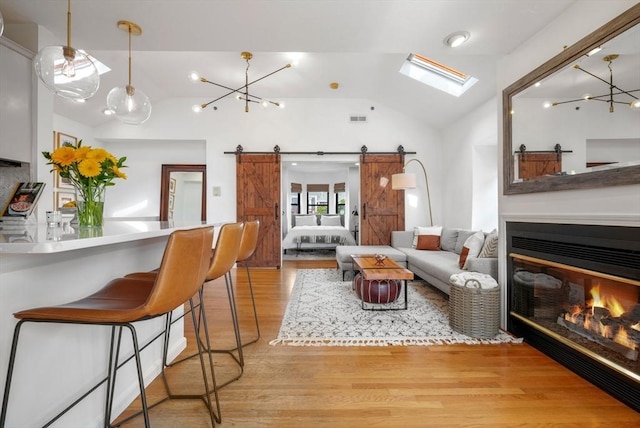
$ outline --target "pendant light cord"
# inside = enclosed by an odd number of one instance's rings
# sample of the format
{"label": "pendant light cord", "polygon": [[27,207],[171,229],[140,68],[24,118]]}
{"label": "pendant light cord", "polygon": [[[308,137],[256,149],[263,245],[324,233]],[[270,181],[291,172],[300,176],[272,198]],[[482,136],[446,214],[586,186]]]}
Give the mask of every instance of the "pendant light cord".
{"label": "pendant light cord", "polygon": [[248,57],[246,60],[247,64],[245,72],[245,112],[249,112],[249,104],[248,106],[249,100],[248,88],[249,84],[248,71],[250,66],[250,62],[249,64],[250,59]]}
{"label": "pendant light cord", "polygon": [[131,76],[132,70],[131,63],[132,65],[131,48],[131,35],[132,29],[130,25],[128,29],[129,45],[129,49],[128,68],[129,79],[128,82],[128,86],[131,87]]}
{"label": "pendant light cord", "polygon": [[70,8],[71,0],[68,0],[68,4],[67,21],[67,47],[71,47],[71,12]]}

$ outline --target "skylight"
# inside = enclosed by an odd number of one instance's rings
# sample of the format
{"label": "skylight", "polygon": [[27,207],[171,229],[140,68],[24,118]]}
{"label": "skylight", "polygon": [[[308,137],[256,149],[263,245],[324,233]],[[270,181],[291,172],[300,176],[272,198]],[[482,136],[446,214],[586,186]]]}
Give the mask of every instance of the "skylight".
{"label": "skylight", "polygon": [[478,79],[418,54],[411,53],[404,62],[400,70],[401,73],[411,78],[457,97],[461,96],[465,92],[476,83]]}

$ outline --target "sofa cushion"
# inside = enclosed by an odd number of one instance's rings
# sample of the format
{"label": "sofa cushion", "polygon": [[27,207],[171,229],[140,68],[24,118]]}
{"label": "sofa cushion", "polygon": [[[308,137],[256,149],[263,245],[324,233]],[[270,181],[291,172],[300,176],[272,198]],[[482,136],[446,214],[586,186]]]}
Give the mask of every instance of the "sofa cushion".
{"label": "sofa cushion", "polygon": [[440,244],[442,250],[447,251],[455,252],[455,248],[458,235],[458,229],[450,228],[443,228],[441,233]]}
{"label": "sofa cushion", "polygon": [[454,251],[455,251],[456,254],[460,254],[465,243],[467,239],[471,236],[477,232],[475,231],[464,229],[458,229],[458,234]]}
{"label": "sofa cushion", "polygon": [[467,268],[466,263],[469,258],[477,258],[482,249],[484,242],[484,234],[481,230],[472,235],[465,241],[464,245],[459,257],[459,266],[462,270]]}
{"label": "sofa cushion", "polygon": [[412,247],[417,249],[424,250],[440,250],[440,238],[442,231],[442,226],[432,226],[430,227],[414,227],[414,238],[412,243]]}
{"label": "sofa cushion", "polygon": [[486,236],[482,250],[478,256],[478,258],[498,258],[498,235],[495,229]]}
{"label": "sofa cushion", "polygon": [[445,284],[449,284],[449,279],[452,274],[463,272],[458,265],[458,255],[452,252],[444,251],[424,251],[406,248],[401,249],[407,254],[407,262],[410,268],[415,267],[428,273]]}

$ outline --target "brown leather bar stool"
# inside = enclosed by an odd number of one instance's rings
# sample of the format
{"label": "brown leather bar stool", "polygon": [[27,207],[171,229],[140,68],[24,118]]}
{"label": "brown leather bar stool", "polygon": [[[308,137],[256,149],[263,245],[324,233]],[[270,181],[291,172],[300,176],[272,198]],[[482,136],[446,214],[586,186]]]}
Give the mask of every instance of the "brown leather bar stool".
{"label": "brown leather bar stool", "polygon": [[249,267],[248,260],[255,252],[257,246],[258,240],[260,223],[259,220],[254,220],[244,222],[244,230],[237,260],[237,264],[244,264],[246,271],[251,299],[252,301],[253,313],[256,329],[256,337],[240,345],[243,347],[256,342],[260,339],[260,330],[258,317],[256,307],[254,294]]}
{"label": "brown leather bar stool", "polygon": [[[89,325],[111,326],[111,346],[106,380],[99,383],[106,383],[105,426],[110,426],[111,414],[117,373],[123,327],[131,332],[133,347],[133,356],[136,366],[145,426],[149,427],[150,423],[139,351],[148,345],[140,347],[134,322],[165,316],[179,306],[187,302],[201,287],[207,272],[213,237],[213,227],[205,227],[195,229],[176,231],[171,234],[168,240],[157,276],[153,281],[148,281],[131,278],[119,278],[111,281],[99,291],[82,299],[61,305],[23,310],[14,314],[19,320],[15,328],[10,356],[2,409],[0,416],[0,426],[5,426],[10,394],[11,381],[15,365],[21,327],[29,322],[82,324]],[[196,396],[206,402],[212,423],[215,427],[215,418],[212,409],[209,384],[203,357],[200,359],[205,393]],[[97,388],[95,387],[53,419],[51,423]],[[209,359],[210,365],[213,370],[213,361]],[[200,348],[201,342],[197,341]]]}
{"label": "brown leather bar stool", "polygon": [[[196,338],[203,346],[202,352],[217,353],[225,353],[230,355],[240,368],[240,373],[223,383],[214,385],[217,390],[240,378],[243,374],[244,358],[241,347],[240,333],[233,285],[228,274],[236,262],[240,248],[244,227],[244,223],[229,223],[222,226],[214,249],[210,250],[211,260],[203,285],[198,291],[198,302],[194,304],[193,298],[189,301],[193,308],[199,308],[197,318],[194,318],[194,329],[196,333]],[[236,347],[229,349],[215,349],[210,346],[208,331],[202,332],[200,328],[201,322],[201,314],[204,315],[203,296],[206,283],[224,276],[234,330]],[[167,362],[167,353],[165,348],[164,365],[170,367],[197,356],[201,351],[171,362]],[[126,278],[151,279],[155,277],[156,271],[150,272],[140,272],[129,274]],[[166,336],[170,335],[171,325],[184,316],[169,320]],[[206,346],[202,341],[201,333],[205,334]],[[238,355],[233,354],[236,350]]]}

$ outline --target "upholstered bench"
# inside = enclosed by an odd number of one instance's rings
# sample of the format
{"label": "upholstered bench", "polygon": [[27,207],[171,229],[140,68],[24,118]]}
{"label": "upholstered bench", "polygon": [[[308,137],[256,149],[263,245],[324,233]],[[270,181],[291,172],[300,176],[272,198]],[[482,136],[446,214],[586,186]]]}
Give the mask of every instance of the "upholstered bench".
{"label": "upholstered bench", "polygon": [[352,259],[351,255],[382,254],[392,259],[402,266],[406,266],[407,259],[406,254],[389,246],[340,246],[336,247],[336,258],[339,268],[342,272],[343,279],[344,281],[345,272],[354,270]]}

